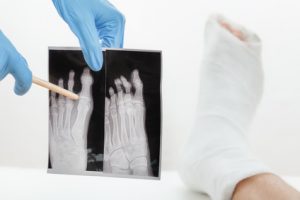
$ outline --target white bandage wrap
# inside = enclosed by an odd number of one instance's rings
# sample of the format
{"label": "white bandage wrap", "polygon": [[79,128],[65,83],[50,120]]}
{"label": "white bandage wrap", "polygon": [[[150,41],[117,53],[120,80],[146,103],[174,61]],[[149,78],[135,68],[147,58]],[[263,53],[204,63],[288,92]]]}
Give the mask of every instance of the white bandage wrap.
{"label": "white bandage wrap", "polygon": [[[250,153],[246,138],[246,133],[254,115],[262,94],[263,79],[263,75],[261,63],[261,44],[259,38],[254,34],[247,30],[232,23],[220,16],[213,16],[208,20],[205,35],[205,50],[202,66],[200,85],[200,89],[199,104],[197,110],[196,122],[190,137],[183,151],[183,157],[180,163],[180,174],[184,182],[194,190],[208,194],[214,200],[230,200],[235,187],[238,182],[250,176],[269,171],[263,164],[255,159]],[[233,27],[241,31],[245,37],[245,41],[242,41],[220,25],[219,21],[225,21]]]}

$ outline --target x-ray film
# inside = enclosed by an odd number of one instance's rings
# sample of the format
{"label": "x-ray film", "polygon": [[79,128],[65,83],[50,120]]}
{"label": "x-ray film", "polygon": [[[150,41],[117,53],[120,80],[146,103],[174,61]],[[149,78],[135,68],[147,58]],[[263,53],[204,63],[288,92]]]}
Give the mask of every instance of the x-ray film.
{"label": "x-ray film", "polygon": [[84,59],[81,50],[74,48],[49,48],[49,81],[78,94],[81,98],[76,101],[71,100],[52,92],[49,93],[49,173],[88,175],[102,175],[109,176],[158,179],[160,175],[161,131],[161,51],[132,50],[124,49],[107,49],[103,51],[104,64],[102,69],[98,72],[90,71]]}

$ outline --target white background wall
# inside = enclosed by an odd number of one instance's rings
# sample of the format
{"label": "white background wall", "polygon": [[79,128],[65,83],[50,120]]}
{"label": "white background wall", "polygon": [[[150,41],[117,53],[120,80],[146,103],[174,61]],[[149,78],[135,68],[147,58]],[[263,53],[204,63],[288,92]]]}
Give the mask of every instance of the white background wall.
{"label": "white background wall", "polygon": [[[283,1],[269,0],[254,0],[250,1],[230,0],[225,1],[211,0],[113,0],[112,2],[124,13],[127,19],[125,38],[125,48],[154,49],[163,50],[163,169],[172,169],[176,167],[178,153],[191,128],[197,99],[199,68],[202,54],[203,32],[205,22],[210,13],[218,12],[244,25],[257,33],[263,40],[263,52],[265,75],[265,93],[252,129],[250,137],[251,145],[256,153],[262,159],[276,171],[283,174],[300,176],[300,80],[300,14],[299,10],[300,4],[298,0],[287,0]],[[0,165],[11,166],[45,168],[47,164],[48,138],[48,92],[34,85],[29,93],[23,97],[16,97],[13,93],[13,79],[9,77],[0,83]],[[0,0],[0,27],[26,58],[34,74],[45,79],[48,77],[47,54],[47,46],[78,46],[77,40],[56,12],[51,0]]]}

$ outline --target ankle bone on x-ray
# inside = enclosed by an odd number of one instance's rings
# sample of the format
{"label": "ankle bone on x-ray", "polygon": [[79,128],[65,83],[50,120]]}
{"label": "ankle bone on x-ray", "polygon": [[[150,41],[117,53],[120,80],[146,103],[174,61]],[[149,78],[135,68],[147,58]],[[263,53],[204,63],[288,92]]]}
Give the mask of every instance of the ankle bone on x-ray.
{"label": "ankle bone on x-ray", "polygon": [[[143,96],[143,84],[136,69],[132,73],[131,83],[123,76],[115,80],[115,84],[117,91],[117,95],[112,87],[109,89],[110,99],[106,97],[105,110],[105,150],[104,155],[105,159],[104,164],[104,172],[105,172],[140,175],[146,176],[151,174],[151,170],[149,164],[149,153],[147,137],[145,129],[145,108]],[[135,90],[134,95],[131,89]]]}
{"label": "ankle bone on x-ray", "polygon": [[[93,80],[89,70],[85,68],[81,77],[82,89],[80,93],[80,100],[76,102],[60,95],[57,97],[55,93],[51,93],[50,120],[49,126],[50,134],[50,157],[52,168],[59,172],[81,172],[86,170],[87,160],[87,151],[86,147],[87,139],[87,130],[92,109],[91,87]],[[67,82],[67,86],[68,90],[73,91],[74,85],[74,78],[75,74],[72,70],[69,74],[69,78]],[[60,79],[58,83],[60,87],[64,87],[64,80]]]}

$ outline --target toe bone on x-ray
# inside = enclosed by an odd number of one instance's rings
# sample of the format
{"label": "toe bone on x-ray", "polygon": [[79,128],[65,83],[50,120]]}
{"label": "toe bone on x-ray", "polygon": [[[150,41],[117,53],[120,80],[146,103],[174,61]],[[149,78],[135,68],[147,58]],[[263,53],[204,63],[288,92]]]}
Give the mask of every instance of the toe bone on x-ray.
{"label": "toe bone on x-ray", "polygon": [[[96,172],[98,176],[102,173],[130,176],[159,177],[160,173],[160,77],[161,52],[147,52],[119,50],[106,51],[106,65],[101,72],[91,72],[87,67],[80,51],[60,50],[50,50],[50,56],[49,69],[51,82],[58,82],[59,86],[79,94],[80,98],[77,102],[54,93],[50,94],[49,134],[50,138],[49,168],[50,172],[57,173],[85,174],[91,171]],[[64,69],[60,65],[65,65]]]}

